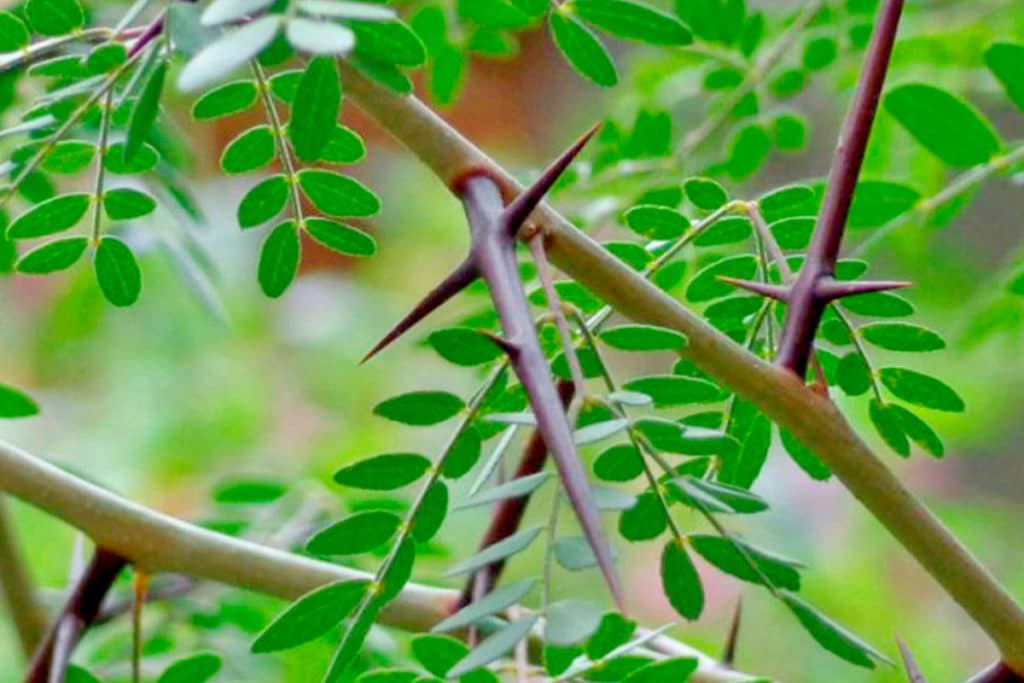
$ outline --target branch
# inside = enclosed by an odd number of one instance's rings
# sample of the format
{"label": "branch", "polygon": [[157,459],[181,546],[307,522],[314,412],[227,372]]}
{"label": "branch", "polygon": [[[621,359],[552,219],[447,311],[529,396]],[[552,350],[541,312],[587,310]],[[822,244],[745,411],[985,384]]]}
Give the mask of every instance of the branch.
{"label": "branch", "polygon": [[47,630],[48,620],[39,600],[16,535],[16,531],[5,500],[0,497],[0,592],[5,602],[14,625],[23,651],[30,658],[37,645],[42,639]]}
{"label": "branch", "polygon": [[114,581],[126,565],[126,560],[121,556],[99,547],[96,551],[89,566],[79,579],[75,588],[62,611],[55,620],[52,628],[38,648],[26,678],[26,683],[46,683],[54,681],[62,682],[73,651],[83,635],[96,618],[102,604]]}
{"label": "branch", "polygon": [[800,377],[804,377],[817,330],[826,307],[839,294],[823,291],[822,284],[832,279],[842,240],[892,52],[903,7],[903,0],[887,0],[880,11],[880,17],[870,45],[856,94],[840,135],[828,181],[827,190],[804,265],[788,296],[789,307],[776,361],[779,366],[790,370]]}
{"label": "branch", "polygon": [[[793,373],[766,364],[615,258],[544,203],[530,215],[534,225],[545,233],[552,262],[622,314],[638,322],[666,327],[687,335],[689,344],[683,355],[790,432],[828,465],[835,475],[993,640],[1004,658],[1015,670],[1024,671],[1024,611],[995,579],[907,489],[859,437],[827,397],[812,392]],[[370,81],[343,63],[342,78],[347,91],[357,104],[420,158],[448,186],[473,170],[485,169],[500,182],[504,194],[511,200],[521,188],[505,171],[415,97],[398,95]]]}
{"label": "branch", "polygon": [[[323,585],[340,581],[373,579],[369,573],[285,552],[197,527],[126,500],[0,441],[0,489],[80,529],[98,545],[152,574],[165,573],[185,574],[197,580],[212,581],[291,601]],[[397,598],[381,610],[379,624],[413,632],[424,632],[449,615],[458,598],[457,591],[408,583]],[[713,658],[670,638],[661,637],[651,643],[660,653],[698,658],[701,672],[690,679],[697,683],[730,683],[752,680],[748,675],[723,670]]]}

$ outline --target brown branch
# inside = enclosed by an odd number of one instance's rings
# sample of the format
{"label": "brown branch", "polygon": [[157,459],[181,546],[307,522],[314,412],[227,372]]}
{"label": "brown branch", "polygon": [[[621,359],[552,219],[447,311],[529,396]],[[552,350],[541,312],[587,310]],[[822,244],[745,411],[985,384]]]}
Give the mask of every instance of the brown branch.
{"label": "brown branch", "polygon": [[887,0],[882,7],[855,97],[842,129],[829,177],[827,190],[804,265],[787,298],[789,305],[776,363],[801,377],[805,374],[816,333],[826,306],[835,297],[821,287],[822,282],[830,281],[834,273],[853,197],[857,184],[894,44],[904,1],[900,0]]}
{"label": "brown branch", "polygon": [[[529,494],[523,497],[507,499],[499,504],[480,545],[481,550],[513,535],[520,527],[530,498]],[[473,602],[475,595],[485,595],[493,590],[500,578],[505,562],[502,560],[487,566],[470,576],[466,583],[455,611]],[[514,477],[521,478],[535,474],[543,470],[548,458],[548,449],[539,430],[535,430],[525,447]],[[575,393],[573,383],[563,380],[557,383],[557,390],[564,410],[571,402]],[[477,588],[476,578],[481,578],[483,587]]]}
{"label": "brown branch", "polygon": [[124,558],[98,547],[89,566],[80,578],[73,592],[46,637],[39,646],[24,683],[43,683],[62,682],[72,653],[84,633],[95,620],[102,604],[113,583],[128,562]]}

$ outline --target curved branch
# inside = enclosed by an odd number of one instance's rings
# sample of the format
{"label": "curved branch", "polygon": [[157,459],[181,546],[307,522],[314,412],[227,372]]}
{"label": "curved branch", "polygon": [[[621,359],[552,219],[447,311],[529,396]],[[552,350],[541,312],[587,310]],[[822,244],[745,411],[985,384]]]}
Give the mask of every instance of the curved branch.
{"label": "curved branch", "polygon": [[[530,215],[535,227],[545,232],[551,262],[633,321],[671,328],[688,336],[689,344],[682,354],[782,426],[821,458],[839,479],[993,640],[1007,665],[1024,672],[1024,613],[1014,599],[928,509],[918,501],[860,438],[827,397],[816,394],[789,371],[769,365],[740,346],[618,260],[545,203]],[[484,169],[501,183],[505,196],[512,200],[521,188],[504,170],[415,97],[399,95],[373,83],[345,64],[341,76],[351,98],[423,161],[450,187],[467,173]]]}
{"label": "curved branch", "polygon": [[[296,555],[200,528],[138,505],[36,458],[0,440],[0,489],[80,529],[101,547],[150,573],[179,573],[201,580],[212,581],[291,601],[324,584],[355,579],[371,580],[369,573]],[[457,591],[410,583],[382,610],[378,623],[407,631],[424,632],[449,615],[460,595]],[[715,659],[671,638],[659,637],[649,644],[660,653],[672,656],[695,657],[700,663],[700,671],[690,679],[696,683],[735,683],[752,680],[749,675],[722,669]]]}

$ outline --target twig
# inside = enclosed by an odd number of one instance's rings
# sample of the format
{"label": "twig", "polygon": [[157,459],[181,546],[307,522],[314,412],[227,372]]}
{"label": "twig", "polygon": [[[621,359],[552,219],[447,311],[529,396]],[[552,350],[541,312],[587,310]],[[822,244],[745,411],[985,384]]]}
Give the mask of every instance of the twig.
{"label": "twig", "polygon": [[75,589],[44,640],[40,643],[25,680],[26,683],[62,683],[72,652],[84,633],[94,621],[102,603],[114,581],[128,562],[123,557],[105,549],[98,547],[89,566],[79,580]]}
{"label": "twig", "polygon": [[32,581],[27,563],[20,546],[5,498],[0,497],[0,593],[3,597],[23,651],[27,658],[32,656],[33,652],[47,630],[48,620],[39,600],[35,586]]}
{"label": "twig", "polygon": [[828,182],[828,187],[804,264],[796,281],[787,294],[788,311],[776,363],[800,377],[804,377],[819,323],[826,306],[831,301],[854,292],[845,290],[842,294],[831,285],[853,196],[859,176],[892,52],[903,7],[903,0],[887,0],[882,7],[855,97],[840,135]]}

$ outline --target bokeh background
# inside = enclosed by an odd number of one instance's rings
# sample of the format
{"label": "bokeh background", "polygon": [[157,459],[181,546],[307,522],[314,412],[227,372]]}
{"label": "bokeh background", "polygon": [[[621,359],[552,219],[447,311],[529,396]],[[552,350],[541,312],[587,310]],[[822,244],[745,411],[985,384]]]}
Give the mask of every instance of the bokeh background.
{"label": "bokeh background", "polygon": [[[215,274],[201,296],[173,254],[185,244],[177,217],[164,209],[134,235],[143,257],[145,291],[137,306],[119,311],[103,302],[85,266],[59,277],[0,277],[0,378],[30,390],[43,406],[39,418],[0,424],[0,437],[145,504],[180,517],[238,530],[239,513],[211,502],[218,483],[242,475],[286,481],[290,493],[241,532],[260,540],[361,504],[330,484],[330,474],[342,464],[369,454],[412,447],[431,454],[442,445],[448,426],[414,431],[373,417],[371,407],[396,392],[437,387],[468,396],[480,380],[473,370],[454,371],[420,342],[430,328],[480,307],[483,299],[464,296],[422,330],[369,364],[358,364],[363,352],[458,259],[468,240],[459,206],[417,161],[347,104],[345,119],[368,139],[369,157],[354,172],[379,193],[385,209],[366,225],[381,245],[377,257],[356,262],[307,246],[301,277],[281,300],[267,301],[254,280],[259,238],[237,230],[233,210],[254,179],[220,176],[215,167],[220,148],[251,121],[236,117],[210,126],[190,123],[186,97],[168,101],[169,113],[191,140],[191,181],[207,220],[187,229],[188,247],[208,255]],[[889,463],[1018,598],[1024,601],[1024,455],[1021,451],[1021,306],[998,293],[1021,236],[1024,194],[1013,177],[988,183],[961,217],[942,230],[908,221],[873,250],[874,274],[911,279],[920,321],[944,334],[951,348],[926,357],[922,366],[952,384],[967,400],[963,415],[929,415],[948,444],[946,458],[885,456]],[[837,482],[813,483],[775,448],[756,490],[773,503],[772,511],[738,527],[762,544],[808,563],[804,592],[811,601],[895,658],[894,636],[903,637],[932,681],[963,680],[995,655],[983,635]],[[443,112],[460,130],[514,169],[536,168],[596,119],[631,121],[641,106],[667,106],[682,133],[698,124],[702,106],[699,76],[676,79],[672,88],[644,88],[661,65],[656,51],[619,49],[626,84],[608,92],[588,85],[567,67],[543,30],[525,34],[516,59],[473,63],[461,101]],[[983,68],[982,51],[993,38],[1024,39],[1024,15],[1017,1],[978,0],[972,3],[931,1],[913,5],[895,57],[900,79],[939,83],[969,98],[990,116],[1007,140],[1024,136],[1024,116],[1007,102]],[[276,601],[205,587],[190,599],[147,610],[147,668],[157,672],[169,653],[209,646],[224,653],[228,663],[222,681],[318,681],[332,645],[326,641],[285,655],[255,658],[245,653],[247,640],[280,606]],[[784,681],[904,681],[901,669],[855,670],[821,650],[768,594],[703,568],[709,599],[704,618],[673,630],[679,638],[717,654],[738,598],[745,599],[738,666]],[[737,197],[824,173],[857,69],[855,59],[815,80],[790,104],[810,117],[812,136],[802,154],[774,157],[751,183],[729,185]],[[11,505],[35,576],[55,603],[64,587],[76,539],[67,526],[17,503]],[[869,171],[935,191],[945,183],[944,171],[883,113],[873,140]],[[632,614],[649,626],[673,620],[657,581],[659,543],[618,544]],[[486,521],[478,514],[453,514],[418,579],[437,584],[445,559],[469,554]],[[81,652],[83,660],[127,648],[127,628],[116,623],[95,632]],[[21,660],[8,621],[0,618],[0,683],[19,681]],[[582,578],[562,575],[560,593],[598,595],[600,580],[589,573]],[[372,642],[383,653],[404,648],[401,635],[380,631]],[[995,300],[999,305],[995,329],[980,336],[978,322]],[[540,547],[515,562],[512,574],[533,571]],[[859,401],[845,409],[875,444]],[[652,357],[630,371],[666,371],[668,361]],[[774,13],[785,2],[757,3]]]}

